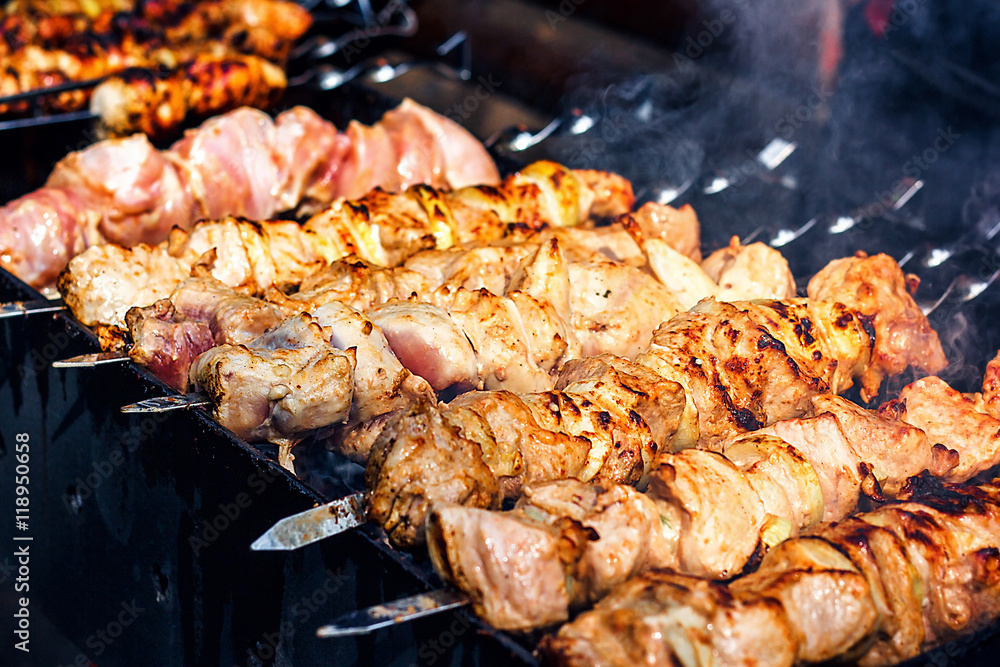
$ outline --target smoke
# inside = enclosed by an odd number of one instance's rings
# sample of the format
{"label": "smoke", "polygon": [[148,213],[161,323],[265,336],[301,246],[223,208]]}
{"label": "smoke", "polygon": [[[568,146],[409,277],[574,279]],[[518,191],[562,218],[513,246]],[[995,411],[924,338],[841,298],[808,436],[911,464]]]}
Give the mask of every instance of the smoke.
{"label": "smoke", "polygon": [[[890,253],[923,279],[918,301],[933,304],[962,273],[974,277],[984,272],[1000,243],[1000,136],[1000,82],[1000,11],[988,0],[805,1],[793,4],[779,0],[712,0],[704,4],[676,48],[670,68],[612,73],[598,67],[572,79],[562,105],[564,116],[588,119],[586,131],[564,133],[545,142],[546,153],[573,166],[615,170],[632,179],[640,199],[693,205],[702,223],[707,251],[726,243],[732,234],[780,243],[801,284],[829,260],[859,251]],[[970,385],[1000,342],[993,316],[979,305],[995,301],[996,284],[969,302],[950,296],[932,318],[953,355],[952,377]],[[788,157],[771,164],[762,149],[775,147]]]}

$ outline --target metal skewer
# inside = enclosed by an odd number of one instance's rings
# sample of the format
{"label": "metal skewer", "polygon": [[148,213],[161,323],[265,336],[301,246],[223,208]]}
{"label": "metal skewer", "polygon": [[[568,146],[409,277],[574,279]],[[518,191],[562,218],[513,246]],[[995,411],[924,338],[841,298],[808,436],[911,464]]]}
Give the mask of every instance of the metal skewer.
{"label": "metal skewer", "polygon": [[58,312],[65,309],[65,304],[60,300],[51,300],[42,299],[30,301],[18,301],[0,304],[0,319],[36,314]]}
{"label": "metal skewer", "polygon": [[200,393],[191,393],[182,395],[151,398],[121,407],[121,413],[159,413],[177,410],[208,406],[213,403],[207,395]]}
{"label": "metal skewer", "polygon": [[278,550],[294,550],[315,542],[352,529],[367,522],[367,518],[364,511],[363,494],[357,493],[287,517],[279,521],[252,543],[251,549],[255,551]]}
{"label": "metal skewer", "polygon": [[317,628],[316,635],[321,638],[332,638],[370,633],[376,630],[468,605],[471,601],[465,594],[445,589],[436,590],[351,612],[338,618],[331,623]]}
{"label": "metal skewer", "polygon": [[66,359],[53,361],[52,367],[57,368],[88,368],[100,365],[125,362],[130,360],[127,354],[120,352],[100,352],[80,355]]}

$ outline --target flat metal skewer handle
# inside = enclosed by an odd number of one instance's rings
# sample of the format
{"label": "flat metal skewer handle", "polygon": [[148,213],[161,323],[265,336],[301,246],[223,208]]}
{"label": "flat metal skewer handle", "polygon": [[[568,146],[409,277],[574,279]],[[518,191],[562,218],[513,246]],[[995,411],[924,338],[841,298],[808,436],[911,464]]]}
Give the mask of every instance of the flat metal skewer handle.
{"label": "flat metal skewer handle", "polygon": [[465,606],[472,601],[464,594],[446,589],[440,589],[433,591],[366,608],[343,615],[330,624],[322,626],[316,630],[317,637],[328,638],[367,634],[376,630]]}

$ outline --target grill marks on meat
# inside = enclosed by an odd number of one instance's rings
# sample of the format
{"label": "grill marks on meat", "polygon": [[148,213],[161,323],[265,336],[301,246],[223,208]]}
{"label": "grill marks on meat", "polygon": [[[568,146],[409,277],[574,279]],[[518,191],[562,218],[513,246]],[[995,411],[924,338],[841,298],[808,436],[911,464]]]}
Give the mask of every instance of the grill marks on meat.
{"label": "grill marks on meat", "polygon": [[792,665],[798,662],[820,662],[853,654],[861,665],[893,664],[992,621],[1000,612],[1000,580],[995,575],[1000,533],[1000,479],[978,487],[914,485],[906,502],[893,503],[842,522],[819,525],[808,535],[785,542],[767,554],[758,570],[725,586],[665,572],[647,572],[619,586],[597,606],[543,641],[540,649],[549,663],[626,665],[639,663],[740,664]]}
{"label": "grill marks on meat", "polygon": [[[529,224],[507,216],[524,201],[546,199],[543,189],[535,185],[542,173],[565,184],[575,179],[572,172],[550,162],[525,169],[535,174],[529,188],[518,186],[520,176],[509,177],[501,189],[481,186],[434,194],[437,208],[450,211],[445,225],[416,200],[427,202],[427,195],[408,193],[393,195],[378,191],[356,201],[342,200],[301,227],[291,222],[252,222],[237,220],[198,223],[190,232],[173,231],[168,243],[156,247],[160,262],[176,261],[184,273],[213,249],[216,253],[208,262],[213,276],[232,287],[245,285],[262,292],[273,284],[286,288],[297,285],[323,262],[332,262],[353,254],[373,264],[399,263],[419,250],[437,246],[449,248],[453,240],[486,243],[530,231],[535,226],[555,224],[578,224],[585,219],[571,212],[548,209],[541,212],[550,217],[537,217]],[[121,319],[97,320],[92,316],[98,307],[88,302],[88,294],[75,286],[92,280],[88,273],[95,264],[105,269],[101,257],[107,253],[128,257],[129,252],[98,245],[75,257],[59,280],[60,289],[74,313],[87,325],[121,325]],[[100,313],[124,314],[128,307],[149,304],[140,302],[119,300],[114,308],[102,303]],[[480,209],[465,205],[460,211],[447,208],[452,202],[479,197]],[[633,203],[630,196],[606,205],[626,209]],[[123,282],[132,279],[126,267],[115,279]],[[580,200],[595,200],[592,191],[579,194]],[[590,211],[579,203],[573,210],[584,216]],[[615,181],[620,177],[608,175],[608,180]],[[479,224],[486,219],[492,224]]]}
{"label": "grill marks on meat", "polygon": [[174,68],[130,68],[102,82],[92,92],[90,109],[101,118],[102,128],[108,137],[125,136],[139,132],[155,137],[172,135],[190,118],[204,118],[243,106],[266,109],[278,102],[288,82],[282,69],[269,61],[253,55],[226,55],[199,54],[194,59],[180,63]]}
{"label": "grill marks on meat", "polygon": [[638,362],[683,385],[698,410],[701,446],[710,448],[721,439],[780,420],[810,414],[810,396],[849,388],[852,375],[867,369],[874,340],[857,314],[838,304],[802,299],[784,301],[764,301],[729,304],[708,300],[662,324],[654,334],[650,349],[637,357]]}
{"label": "grill marks on meat", "polygon": [[874,396],[883,376],[901,373],[909,364],[931,375],[940,371],[948,364],[937,335],[911,296],[920,283],[916,276],[903,274],[898,265],[891,257],[881,254],[869,257],[862,252],[854,257],[835,260],[826,266],[810,280],[808,287],[809,298],[840,302],[871,318],[877,343],[873,351],[876,362],[862,378],[863,396],[867,401]]}
{"label": "grill marks on meat", "polygon": [[[424,522],[430,502],[445,501],[481,508],[497,508],[502,498],[516,496],[524,484],[574,477],[583,481],[642,483],[652,466],[656,453],[668,448],[684,414],[684,397],[678,385],[656,376],[626,360],[609,358],[574,369],[574,378],[560,390],[520,395],[506,391],[466,393],[439,409],[427,404],[389,421],[376,442],[366,472],[368,517],[384,526],[393,542],[410,547],[424,540]],[[659,421],[652,429],[639,414],[656,404],[659,408]],[[434,479],[452,476],[466,480],[460,485],[434,485]],[[439,436],[429,440],[420,428],[441,422],[433,427]],[[471,460],[477,461],[475,478],[470,478],[472,468],[462,469]],[[473,481],[481,486],[480,491],[470,491]],[[414,515],[403,520],[403,507]]]}
{"label": "grill marks on meat", "polygon": [[[478,510],[441,503],[434,504],[428,526],[428,538],[439,575],[471,596],[478,612],[492,624],[505,629],[523,629],[565,620],[573,606],[596,601],[617,581],[650,568],[667,568],[686,574],[724,580],[739,574],[761,553],[821,522],[842,519],[855,510],[860,493],[881,495],[868,470],[880,470],[888,488],[900,491],[908,477],[921,473],[937,451],[920,431],[834,397],[824,397],[814,418],[789,420],[725,443],[724,454],[694,449],[659,454],[645,495],[628,491],[622,501],[644,535],[652,530],[658,536],[652,542],[621,537],[622,518],[599,523],[592,515],[583,520],[571,506],[541,514],[527,509],[532,503],[522,500],[514,512],[486,517]],[[595,530],[574,552],[560,554],[559,563],[572,584],[569,594],[557,591],[550,599],[514,599],[522,589],[543,588],[551,584],[526,581],[552,567],[535,561],[566,537],[560,532],[581,522]],[[546,494],[579,495],[574,482],[563,480],[541,485]],[[507,543],[535,556],[526,571],[503,548],[493,548]],[[625,564],[612,577],[583,564],[592,562]],[[893,444],[902,439],[911,458],[903,458]],[[530,498],[538,487],[524,488],[522,498]]]}
{"label": "grill marks on meat", "polygon": [[[58,165],[43,188],[7,204],[0,212],[0,265],[38,288],[50,285],[69,259],[89,247],[107,242],[125,245],[162,242],[173,227],[188,228],[197,220],[243,215],[260,221],[300,206],[317,211],[345,193],[357,191],[348,170],[343,169],[353,145],[349,137],[308,109],[296,107],[271,119],[262,112],[244,108],[217,117],[190,131],[167,151],[157,152],[143,135],[104,141],[67,156]],[[442,151],[432,173],[422,173],[420,178],[458,187],[499,181],[490,156],[480,147],[477,155],[469,147],[475,140],[459,127],[442,122],[443,131],[434,137],[463,148]],[[402,186],[387,172],[382,172],[376,185],[394,189]],[[429,109],[407,115],[411,122],[426,123]],[[386,159],[395,167],[398,158],[395,145],[389,145]],[[447,161],[456,155],[469,162],[459,165]],[[464,180],[469,174],[483,178],[475,183]]]}

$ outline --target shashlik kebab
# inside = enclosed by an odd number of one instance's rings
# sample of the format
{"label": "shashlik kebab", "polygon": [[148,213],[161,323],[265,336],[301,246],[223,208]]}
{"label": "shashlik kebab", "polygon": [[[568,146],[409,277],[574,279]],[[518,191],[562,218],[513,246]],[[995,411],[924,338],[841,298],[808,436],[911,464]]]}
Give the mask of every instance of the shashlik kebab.
{"label": "shashlik kebab", "polygon": [[[685,413],[670,437],[672,450],[694,446],[718,451],[728,437],[813,413],[813,397],[848,388],[853,376],[862,378],[868,390],[875,391],[884,374],[898,367],[899,359],[888,361],[878,352],[886,346],[867,317],[840,304],[808,299],[721,304],[710,300],[663,323],[648,351],[636,357],[636,364],[669,386],[683,388]],[[423,540],[424,521],[430,502],[447,501],[488,509],[497,509],[504,498],[506,468],[488,454],[501,446],[511,460],[537,437],[545,437],[551,413],[562,415],[560,402],[503,392],[470,392],[443,406],[427,405],[391,418],[374,441],[366,471],[368,517],[384,526],[393,542],[410,546]],[[943,366],[939,340],[924,320],[884,319],[882,323],[899,334],[926,333],[925,349],[911,349],[907,360],[938,371]],[[627,414],[632,423],[616,422],[610,410],[604,424],[618,433],[641,432],[646,413]],[[893,301],[913,301],[908,292],[879,291],[887,312],[910,312]],[[605,400],[629,401],[629,382],[639,382],[635,375],[616,368],[615,374],[629,377],[617,395],[612,388],[604,389]],[[565,365],[556,390],[575,379],[573,361]],[[869,290],[876,290],[876,282],[896,276],[871,272]],[[435,484],[436,478],[464,480],[461,485]],[[857,259],[863,264],[884,262],[879,256]],[[430,424],[436,428],[433,439],[422,434]],[[854,277],[840,277],[844,286],[854,287]],[[515,476],[513,487],[515,494],[524,480]],[[659,335],[663,330],[673,334],[669,339]],[[468,461],[483,461],[473,468]]]}
{"label": "shashlik kebab", "polygon": [[99,117],[103,134],[113,137],[122,137],[140,132],[152,137],[170,136],[192,118],[205,118],[243,106],[268,109],[279,101],[287,85],[285,73],[280,67],[258,56],[235,54],[220,55],[199,54],[172,67],[132,67],[110,77],[95,87],[91,95],[90,109]]}
{"label": "shashlik kebab", "polygon": [[[209,277],[193,277],[180,284],[170,297],[145,308],[131,308],[125,316],[132,344],[128,355],[183,392],[190,384],[211,394],[217,419],[247,440],[264,438],[287,445],[302,438],[308,430],[273,429],[262,421],[264,401],[283,399],[270,391],[279,381],[263,381],[268,368],[282,373],[286,364],[272,355],[275,337],[269,333],[287,316],[293,317],[278,328],[307,317],[318,322],[333,345],[341,349],[356,347],[355,394],[351,419],[343,427],[330,420],[337,449],[363,461],[381,422],[393,410],[408,406],[416,398],[433,399],[435,391],[483,388],[528,391],[552,388],[551,372],[565,359],[578,356],[581,348],[576,329],[582,316],[587,323],[608,310],[596,313],[579,306],[578,287],[588,291],[602,270],[605,278],[599,289],[621,319],[646,326],[642,337],[648,338],[654,324],[643,324],[642,309],[676,312],[671,295],[640,270],[608,261],[582,264],[582,271],[595,277],[571,288],[571,278],[582,275],[566,265],[558,246],[558,232],[540,234],[546,241],[527,244],[528,255],[510,271],[510,280],[493,295],[466,271],[478,261],[461,262],[432,250],[447,266],[417,255],[415,265],[426,272],[374,268],[349,259],[328,267],[322,275],[333,279],[333,290],[323,288],[269,302],[236,291]],[[628,347],[637,335],[630,332],[586,343],[598,353],[605,351],[602,346]],[[393,301],[401,286],[377,293],[391,279],[413,290],[409,301]],[[612,230],[578,230],[580,237],[610,236]],[[651,282],[647,299],[635,292],[642,279]],[[503,248],[469,248],[466,255],[490,254]],[[330,322],[331,313],[337,313],[353,334]],[[346,289],[335,266],[346,269],[352,289]],[[366,289],[358,277],[385,278]],[[629,300],[609,299],[611,292],[629,294]],[[666,224],[663,233],[668,236],[677,224]],[[364,315],[350,307],[367,308]],[[314,353],[324,355],[323,344]],[[593,251],[576,251],[588,257]]]}
{"label": "shashlik kebab", "polygon": [[[610,256],[623,256],[629,261],[642,254],[631,233],[619,222],[598,229],[544,230],[516,243],[420,251],[398,267],[378,267],[353,257],[338,260],[302,280],[300,291],[289,295],[273,287],[257,299],[205,276],[182,281],[166,301],[126,312],[128,354],[182,392],[187,389],[190,361],[215,344],[247,342],[287,317],[335,302],[366,312],[387,336],[395,352],[407,367],[427,379],[436,391],[482,388],[508,388],[522,391],[552,387],[546,376],[561,360],[610,352],[630,357],[642,350],[661,318],[679,311],[672,294],[646,273],[628,263],[611,261]],[[670,238],[678,227],[697,223],[694,214],[645,223],[645,234]],[[642,220],[652,210],[667,208],[652,204],[643,208]]]}
{"label": "shashlik kebab", "polygon": [[[593,603],[626,579],[651,568],[668,568],[675,573],[719,579],[736,575],[764,551],[805,530],[852,540],[858,519],[848,519],[862,490],[878,500],[909,493],[910,476],[925,470],[945,482],[963,482],[1000,463],[1000,413],[996,404],[1000,354],[988,365],[982,393],[964,397],[933,376],[914,382],[877,412],[865,410],[838,396],[814,396],[814,417],[784,421],[728,441],[721,454],[697,450],[659,454],[646,495],[620,484],[584,484],[572,479],[526,486],[514,511],[498,513],[447,503],[433,505],[427,522],[428,548],[441,578],[469,595],[477,613],[496,628],[524,630],[566,620],[571,609]],[[889,644],[871,653],[872,664],[901,660],[919,653],[919,601],[875,590],[876,607],[903,616],[902,621],[884,618],[883,630],[894,637]],[[926,433],[900,419],[912,405],[914,421],[924,419],[933,404],[937,430]],[[862,559],[880,558],[882,554],[864,556],[871,545],[860,539],[853,547]],[[819,521],[843,521],[842,528],[815,527]]]}
{"label": "shashlik kebab", "polygon": [[[925,470],[945,480],[960,482],[1000,463],[1000,421],[975,410],[995,400],[1000,354],[984,380],[984,393],[971,399],[957,394],[958,405],[945,408],[950,429],[959,421],[967,426],[961,435],[931,436],[900,419],[900,401],[891,402],[875,413],[829,393],[811,396],[812,416],[781,421],[720,443],[716,452],[688,448],[676,454],[660,448],[646,494],[618,484],[582,484],[573,478],[524,487],[514,512],[489,512],[472,502],[433,502],[426,522],[428,549],[442,579],[469,595],[478,614],[497,628],[523,630],[566,620],[572,608],[598,601],[612,586],[648,568],[668,567],[680,573],[727,579],[753,563],[760,553],[822,520],[840,520],[854,511],[862,494],[878,499],[897,495],[908,478]],[[941,390],[925,388],[927,377],[903,390],[909,401],[931,402]],[[608,364],[610,359],[570,361],[564,369],[565,380],[581,376],[575,365]],[[618,395],[623,385],[608,384],[601,389],[605,401]]]}
{"label": "shashlik kebab", "polygon": [[92,18],[106,11],[118,12],[132,10],[135,5],[134,0],[11,0],[3,6],[3,12],[5,16],[31,16],[32,18],[47,17],[84,16]]}
{"label": "shashlik kebab", "polygon": [[[308,11],[296,3],[283,0],[203,0],[196,2],[146,2],[127,12],[105,11],[92,18],[84,15],[40,17],[8,13],[0,17],[0,30],[4,38],[0,42],[0,96],[19,94],[73,81],[87,81],[111,75],[130,67],[172,67],[200,55],[230,56],[253,55],[280,65],[287,59],[292,44],[308,30],[312,21]],[[86,103],[88,91],[80,90],[50,102],[50,107],[62,110],[76,110]],[[2,111],[18,110],[22,102]]]}
{"label": "shashlik kebab", "polygon": [[197,223],[190,231],[173,230],[168,241],[154,247],[139,245],[131,249],[108,243],[90,248],[75,257],[60,277],[59,286],[67,305],[82,323],[102,330],[122,326],[128,308],[148,305],[169,295],[197,264],[228,286],[243,286],[258,294],[274,286],[290,290],[323,264],[352,255],[381,266],[395,266],[421,249],[448,248],[456,243],[481,242],[510,238],[546,226],[556,227],[577,225],[594,215],[625,213],[634,202],[629,182],[609,173],[570,170],[550,162],[538,162],[505,179],[501,185],[468,187],[445,192],[426,186],[413,187],[398,195],[376,190],[357,200],[340,199],[303,225],[290,221],[252,222],[237,219]]}
{"label": "shashlik kebab", "polygon": [[928,477],[913,478],[899,500],[839,522],[823,524],[770,550],[757,570],[726,585],[664,571],[650,571],[616,586],[599,604],[542,641],[540,651],[546,663],[568,665],[682,664],[689,667],[738,664],[789,665],[842,659],[870,666],[895,664],[994,621],[1000,614],[1000,579],[996,577],[1000,532],[1000,480],[976,486],[944,485]]}
{"label": "shashlik kebab", "polygon": [[241,109],[219,116],[190,131],[167,151],[156,151],[144,135],[103,141],[67,156],[56,167],[43,188],[10,202],[0,210],[0,266],[37,288],[50,287],[71,258],[91,246],[112,242],[127,246],[164,241],[172,228],[188,229],[200,219],[217,219],[232,215],[264,220],[284,211],[321,209],[339,197],[357,198],[377,186],[394,192],[425,181],[439,188],[496,183],[499,179],[494,163],[480,143],[457,124],[407,99],[371,128],[352,121],[344,133],[303,106],[279,114],[273,121],[261,111]]}
{"label": "shashlik kebab", "polygon": [[[597,601],[616,584],[649,568],[668,568],[678,573],[717,579],[730,579],[752,564],[757,555],[820,521],[840,521],[855,511],[860,497],[896,497],[909,478],[925,471],[947,482],[965,482],[978,473],[1000,464],[1000,420],[975,409],[974,403],[936,406],[949,427],[961,427],[944,434],[927,433],[903,420],[897,403],[889,403],[877,412],[863,409],[836,395],[812,396],[814,416],[781,421],[727,441],[718,453],[695,449],[659,454],[645,495],[625,487],[584,485],[567,480],[525,488],[514,511],[498,513],[451,504],[434,504],[427,522],[427,543],[435,567],[444,580],[470,596],[477,613],[496,628],[524,630],[566,620],[572,608]],[[924,405],[939,398],[925,378],[904,388],[902,402],[920,400]],[[575,544],[574,550],[559,549],[565,543]],[[976,437],[963,436],[971,428],[977,431]]]}
{"label": "shashlik kebab", "polygon": [[[407,545],[420,540],[427,502],[432,498],[462,500],[448,495],[460,488],[454,484],[439,487],[435,480],[425,480],[424,458],[437,459],[435,469],[454,473],[454,479],[464,479],[462,489],[476,489],[469,495],[486,507],[495,507],[505,497],[515,496],[523,482],[579,475],[587,452],[613,452],[612,441],[595,448],[593,436],[584,435],[580,428],[593,430],[594,418],[567,429],[561,422],[563,408],[543,394],[520,396],[507,392],[468,393],[445,408],[451,422],[437,415],[438,409],[422,400],[411,410],[386,411],[373,429],[366,425],[342,438],[339,446],[361,461],[369,457],[366,450],[374,439],[376,456],[369,462],[370,513],[373,519],[385,523],[392,539]],[[729,426],[730,430],[743,431],[781,419],[809,413],[811,396],[830,391],[830,382],[798,372],[795,358],[807,357],[816,367],[815,352],[831,360],[817,367],[829,377],[838,377],[837,390],[849,387],[850,376],[837,370],[845,366],[851,374],[870,376],[878,358],[871,350],[879,349],[871,326],[864,317],[841,306],[825,308],[821,302],[801,300],[792,303],[768,302],[743,304],[749,310],[741,310],[735,305],[707,302],[700,309],[718,311],[713,313],[699,313],[701,325],[687,328],[688,333],[700,331],[699,326],[732,327],[735,319],[745,332],[741,335],[751,339],[749,347],[753,362],[760,368],[794,368],[796,384],[741,394],[731,379],[747,369],[731,335],[723,336],[729,346],[712,354],[703,354],[698,336],[678,336],[674,341],[654,346],[645,354],[653,365],[660,366],[673,355],[702,355],[706,369],[696,365],[695,376],[714,375],[716,388],[731,385],[728,396],[730,412],[745,416]],[[143,342],[148,334],[155,341],[168,341],[166,359],[186,363],[195,354],[173,355],[178,338],[182,347],[192,345],[194,321],[177,320],[173,313],[178,307],[189,312],[213,301],[211,326],[200,326],[206,347],[235,334],[248,337],[274,325],[280,317],[276,306],[258,301],[259,309],[246,308],[247,297],[227,297],[228,306],[219,307],[218,296],[225,296],[226,289],[204,289],[205,285],[196,281],[175,295],[172,304],[156,306],[146,319],[138,308],[129,312],[138,359],[156,368],[159,364],[154,355],[142,357],[150,349]],[[216,404],[216,416],[244,437],[269,437],[289,442],[293,432],[272,432],[267,405],[274,407],[290,393],[287,382],[280,385],[285,388],[271,395],[276,382],[261,382],[259,368],[267,366],[250,350],[230,345],[207,353],[210,362],[196,361],[189,374],[196,385],[210,389]],[[675,447],[690,446],[700,440],[712,447],[718,437],[697,424],[702,415],[696,400],[686,403],[684,426],[677,425],[682,437]],[[620,434],[651,427],[639,412],[617,410],[614,420],[603,407],[598,422]],[[552,477],[552,466],[534,452],[522,452],[523,447],[532,447],[532,438],[551,441],[557,432],[560,450],[546,452],[555,462],[564,457],[557,477]],[[499,356],[504,375],[491,371],[501,381],[515,370],[512,360],[529,367],[530,344],[528,340],[516,358]],[[228,356],[238,357],[237,366],[253,356],[252,373],[240,375],[231,367],[218,364]],[[443,424],[431,445],[420,433],[427,423]],[[649,383],[649,376],[662,383],[663,377],[642,369],[642,375],[628,374],[633,384]],[[499,447],[509,461],[484,459],[483,451]],[[813,313],[813,320],[798,317],[785,323],[790,308]],[[556,418],[529,406],[539,401],[556,409]],[[685,397],[680,384],[668,383],[674,402]],[[450,451],[459,465],[453,472],[441,453]],[[658,430],[661,449],[666,438],[673,439],[678,432]],[[823,335],[824,318],[833,320],[833,335]],[[471,335],[467,326],[464,335],[452,337],[458,341],[487,337]],[[908,293],[897,294],[886,292],[886,299],[909,300]],[[755,322],[754,315],[777,332],[773,336]],[[454,359],[443,359],[442,367],[453,374]],[[760,421],[751,423],[744,414],[756,409]],[[815,336],[801,337],[802,326],[811,330],[815,321]],[[883,258],[856,259],[862,264],[883,263]],[[586,399],[587,406],[602,405],[601,396]],[[172,335],[164,336],[158,328],[161,323],[173,329]],[[411,367],[413,373],[428,375],[425,367]],[[163,307],[171,311],[163,321],[157,317]],[[683,372],[675,371],[674,376],[692,385]],[[481,292],[479,301],[501,298]],[[560,352],[549,358],[549,368],[554,368]],[[436,329],[424,327],[425,336],[432,339]],[[471,322],[486,322],[489,332],[489,318],[473,317]],[[891,303],[885,303],[886,310],[906,310]],[[470,467],[466,461],[482,459],[482,465]],[[145,333],[142,324],[151,324],[153,334]],[[511,334],[493,341],[510,343]],[[382,337],[382,331],[372,326],[368,331]],[[248,392],[256,394],[257,400],[246,399]],[[271,336],[264,336],[269,341],[258,347],[270,347]],[[564,461],[577,459],[576,468]],[[790,401],[790,391],[801,394]],[[234,327],[226,324],[235,314]],[[495,351],[490,350],[491,361],[496,361]],[[655,414],[647,414],[646,419],[655,421]],[[633,399],[627,397],[614,399],[627,402]],[[394,350],[401,347],[397,336]],[[581,412],[577,405],[570,414]],[[470,418],[483,424],[467,423]],[[685,326],[673,327],[682,333]],[[521,428],[508,428],[516,422]],[[774,325],[784,322],[783,330]],[[544,256],[539,264],[547,266]],[[613,397],[612,389],[603,391]],[[296,394],[289,401],[300,399]],[[648,395],[659,393],[645,390]]]}

